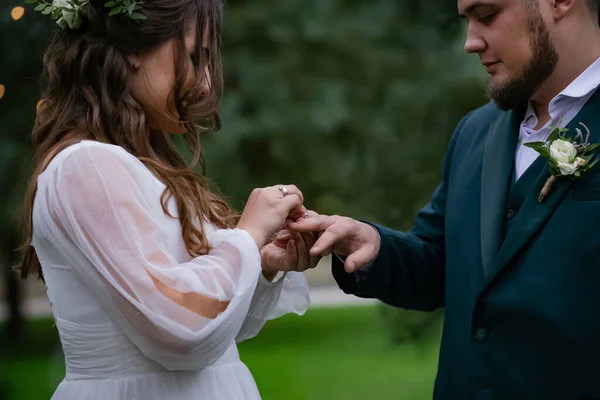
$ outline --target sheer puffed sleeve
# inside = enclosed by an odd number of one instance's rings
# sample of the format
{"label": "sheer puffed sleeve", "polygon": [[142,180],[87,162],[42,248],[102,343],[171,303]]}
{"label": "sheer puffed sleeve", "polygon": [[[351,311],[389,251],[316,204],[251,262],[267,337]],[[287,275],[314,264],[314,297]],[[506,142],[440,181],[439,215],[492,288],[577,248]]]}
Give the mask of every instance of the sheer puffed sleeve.
{"label": "sheer puffed sleeve", "polygon": [[249,339],[257,335],[268,320],[277,318],[285,314],[292,313],[303,315],[310,304],[309,290],[307,281],[304,275],[298,272],[286,272],[274,282],[267,281],[262,274],[260,274],[259,281],[252,300],[248,314],[236,339],[238,343],[244,340]]}
{"label": "sheer puffed sleeve", "polygon": [[[275,314],[276,304],[281,303],[281,292],[286,282],[279,283],[277,293],[255,290],[261,270],[259,251],[248,232],[237,229],[213,231],[209,239],[212,249],[208,255],[197,257],[188,262],[180,262],[168,251],[166,226],[174,221],[163,213],[157,189],[161,185],[144,165],[121,148],[92,142],[84,142],[62,151],[39,178],[33,219],[44,222],[34,225],[37,233],[57,243],[56,248],[65,249],[62,256],[73,268],[87,288],[99,301],[134,344],[148,357],[171,370],[188,370],[199,369],[211,364],[237,339],[245,320],[254,318],[265,319]],[[199,299],[195,311],[175,300],[178,295]],[[253,300],[268,307],[267,316],[248,312]],[[209,316],[201,310],[205,303],[209,305],[222,304],[222,311]],[[304,312],[288,308],[292,312]]]}

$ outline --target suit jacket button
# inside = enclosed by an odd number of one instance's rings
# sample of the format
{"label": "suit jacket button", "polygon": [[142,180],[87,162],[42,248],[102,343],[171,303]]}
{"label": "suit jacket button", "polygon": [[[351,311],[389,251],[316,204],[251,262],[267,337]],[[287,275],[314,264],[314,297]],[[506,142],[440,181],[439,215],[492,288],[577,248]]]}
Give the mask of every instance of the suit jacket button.
{"label": "suit jacket button", "polygon": [[509,209],[506,214],[506,219],[508,220],[512,219],[515,215],[514,211],[513,209]]}
{"label": "suit jacket button", "polygon": [[475,336],[475,340],[479,341],[483,341],[487,338],[488,334],[486,329],[482,327],[481,327],[476,331]]}

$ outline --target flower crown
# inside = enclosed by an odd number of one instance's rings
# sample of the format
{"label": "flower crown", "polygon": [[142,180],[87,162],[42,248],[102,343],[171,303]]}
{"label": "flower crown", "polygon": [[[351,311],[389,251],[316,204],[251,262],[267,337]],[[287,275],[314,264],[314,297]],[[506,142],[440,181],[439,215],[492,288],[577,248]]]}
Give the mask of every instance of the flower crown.
{"label": "flower crown", "polygon": [[[86,14],[86,6],[89,0],[53,0],[51,4],[45,0],[25,0],[26,3],[31,4],[39,3],[34,9],[41,12],[44,15],[51,15],[52,20],[55,20],[61,29],[76,29],[80,27],[81,21],[81,16]],[[110,0],[105,2],[104,7],[110,9],[109,16],[121,14],[125,14],[130,18],[138,23],[147,17],[140,12],[144,0]]]}

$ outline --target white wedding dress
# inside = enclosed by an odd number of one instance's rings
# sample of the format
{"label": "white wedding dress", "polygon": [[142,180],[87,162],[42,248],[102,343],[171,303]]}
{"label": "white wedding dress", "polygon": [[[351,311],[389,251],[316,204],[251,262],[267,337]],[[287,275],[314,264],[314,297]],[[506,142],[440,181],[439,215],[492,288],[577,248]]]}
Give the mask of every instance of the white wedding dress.
{"label": "white wedding dress", "polygon": [[[260,396],[252,375],[240,360],[236,344],[257,334],[267,320],[289,313],[303,314],[309,305],[307,282],[301,273],[288,273],[275,282],[269,282],[262,276],[258,249],[248,232],[237,229],[216,229],[207,223],[204,228],[212,249],[208,255],[192,258],[185,249],[179,221],[164,214],[160,199],[165,187],[139,160],[120,147],[85,140],[58,153],[39,178],[33,214],[33,243],[41,263],[66,362],[66,376],[55,391],[53,400],[258,400]],[[158,283],[181,293],[194,293],[229,302],[226,310],[213,319],[204,317],[176,303],[156,288]],[[177,211],[172,199],[168,210],[176,217]]]}

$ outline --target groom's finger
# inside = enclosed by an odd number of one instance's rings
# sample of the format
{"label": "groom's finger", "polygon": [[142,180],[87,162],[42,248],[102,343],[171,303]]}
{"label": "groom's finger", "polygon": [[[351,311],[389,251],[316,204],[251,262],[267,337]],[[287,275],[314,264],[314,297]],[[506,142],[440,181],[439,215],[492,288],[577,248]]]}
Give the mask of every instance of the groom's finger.
{"label": "groom's finger", "polygon": [[367,245],[362,247],[347,257],[344,263],[345,270],[349,273],[351,273],[363,267],[372,261],[374,251],[371,247]]}
{"label": "groom's finger", "polygon": [[325,257],[333,252],[333,248],[337,242],[343,238],[339,234],[332,231],[329,229],[323,232],[310,251],[310,256]]}
{"label": "groom's finger", "polygon": [[332,218],[328,216],[320,215],[312,217],[300,219],[294,222],[290,222],[287,226],[288,229],[298,232],[320,232],[324,231],[334,222]]}

